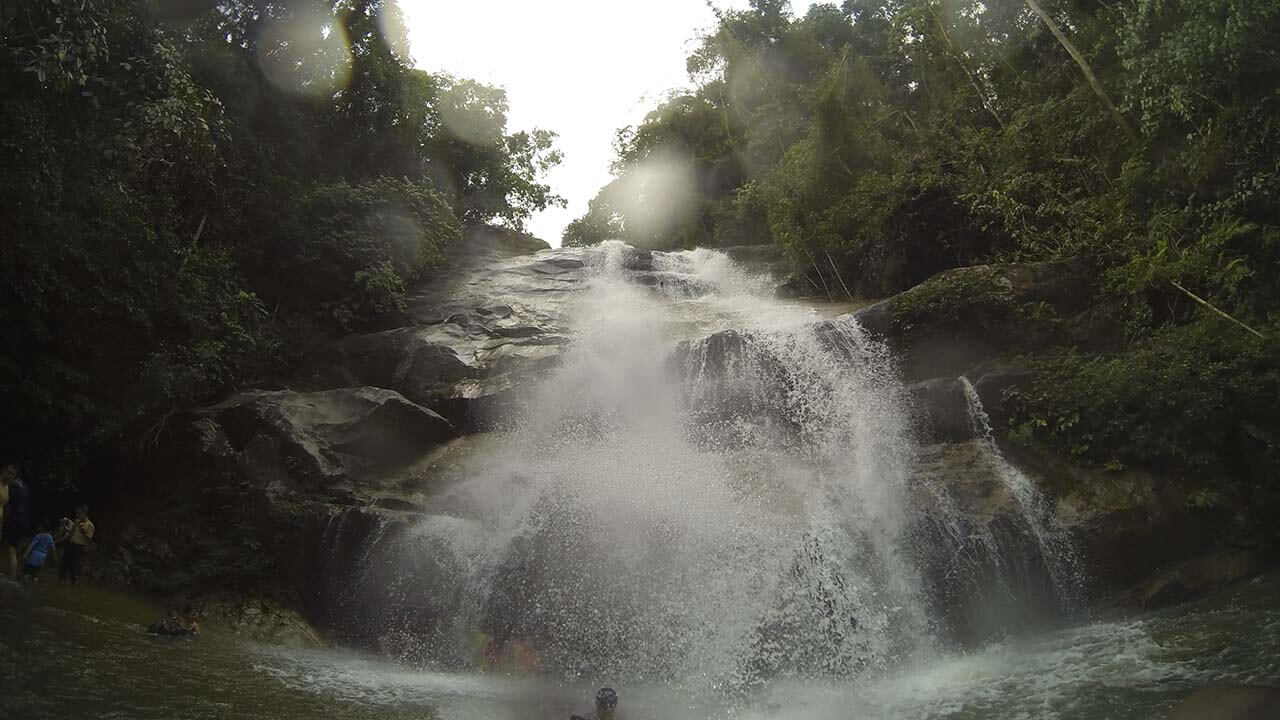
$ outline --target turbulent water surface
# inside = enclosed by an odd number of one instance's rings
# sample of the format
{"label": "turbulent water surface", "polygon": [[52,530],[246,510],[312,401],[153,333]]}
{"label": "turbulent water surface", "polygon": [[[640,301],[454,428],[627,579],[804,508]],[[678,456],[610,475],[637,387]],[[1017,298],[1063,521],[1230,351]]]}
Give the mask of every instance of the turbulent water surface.
{"label": "turbulent water surface", "polygon": [[[589,709],[590,684],[552,679],[409,669],[364,655],[328,650],[302,651],[263,646],[213,630],[195,641],[146,636],[144,628],[160,610],[131,598],[52,586],[21,588],[0,579],[0,710],[7,717],[36,719],[81,716],[145,720],[243,718],[247,720],[328,717],[426,720],[431,718],[558,719]],[[1191,688],[1218,682],[1264,682],[1280,676],[1280,610],[1273,599],[1280,590],[1280,577],[1273,575],[1182,607],[1135,619],[1090,623],[910,664],[882,677],[845,681],[780,681],[730,703],[653,684],[617,680],[627,718],[791,718],[813,720],[905,718],[1139,720],[1158,718]]]}
{"label": "turbulent water surface", "polygon": [[[360,717],[539,718],[579,711],[597,683],[620,688],[625,717],[860,718],[1150,718],[1196,683],[1273,679],[1279,669],[1267,651],[1280,637],[1280,614],[1267,599],[1275,580],[1242,587],[1192,606],[1130,621],[1083,623],[1076,615],[1087,576],[1032,483],[1000,457],[976,394],[969,392],[976,436],[985,439],[991,474],[1018,503],[1017,540],[1066,624],[957,650],[929,558],[945,552],[951,575],[991,567],[1013,605],[1035,581],[1009,564],[1001,541],[954,510],[944,487],[920,487],[908,397],[890,354],[847,317],[825,318],[802,304],[776,300],[767,279],[746,273],[722,254],[709,251],[651,255],[643,285],[628,274],[636,253],[617,243],[581,253],[590,271],[569,312],[573,341],[557,365],[511,409],[506,431],[477,439],[435,483],[428,515],[391,547],[370,539],[362,566],[391,566],[396,584],[365,575],[340,582],[388,584],[387,593],[448,597],[446,618],[420,638],[412,667],[343,652],[275,650],[214,633],[191,643],[145,637],[146,609],[55,588],[4,588],[0,601],[0,657],[9,668],[0,698],[38,718],[92,707],[98,717]],[[476,633],[535,647],[542,670],[519,676],[471,671]],[[403,558],[430,557],[430,573],[416,575]]]}

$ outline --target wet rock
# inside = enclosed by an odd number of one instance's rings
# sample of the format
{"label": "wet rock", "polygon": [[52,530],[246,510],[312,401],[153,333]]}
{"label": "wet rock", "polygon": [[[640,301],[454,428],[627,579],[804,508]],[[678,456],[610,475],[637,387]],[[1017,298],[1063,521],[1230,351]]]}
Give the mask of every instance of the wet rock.
{"label": "wet rock", "polygon": [[752,273],[768,274],[780,282],[786,279],[791,270],[791,263],[782,253],[780,249],[776,244],[770,242],[763,244],[741,245],[717,248]]}
{"label": "wet rock", "polygon": [[1226,685],[1199,689],[1177,705],[1169,716],[1169,720],[1272,720],[1280,716],[1280,688],[1248,685]]}
{"label": "wet rock", "polygon": [[[1010,447],[1005,449],[1011,460],[1040,480],[1044,492],[1054,499],[1056,522],[1077,537],[1082,559],[1090,573],[1092,597],[1111,608],[1141,608],[1144,591],[1157,605],[1161,595],[1177,597],[1177,586],[1159,576],[1209,552],[1215,558],[1239,511],[1224,502],[1205,502],[1199,499],[1203,480],[1133,468],[1117,471],[1081,466],[1051,454],[1026,448]],[[1189,590],[1199,587],[1208,591],[1213,583],[1194,579],[1210,573],[1201,559],[1179,572],[1190,572],[1177,582]],[[1229,552],[1225,557],[1241,558]]]}
{"label": "wet rock", "polygon": [[305,579],[300,585],[308,610],[334,638],[346,644],[376,649],[387,637],[413,637],[413,646],[395,654],[400,660],[453,662],[448,654],[454,646],[444,638],[451,616],[464,606],[462,572],[448,548],[449,532],[461,532],[462,521],[444,518],[446,525],[441,533],[420,532],[420,528],[431,522],[431,516],[363,506],[310,515],[305,531]]}
{"label": "wet rock", "polygon": [[959,442],[973,438],[976,432],[970,415],[969,404],[961,380],[954,378],[936,378],[911,385],[907,389],[912,398],[917,435],[926,443]]}
{"label": "wet rock", "polygon": [[655,269],[654,260],[654,252],[647,250],[642,250],[627,248],[623,256],[622,263],[622,267],[627,270],[638,271],[651,271]]}
{"label": "wet rock", "polygon": [[852,317],[867,331],[878,336],[888,338],[893,332],[891,309],[895,298],[888,298],[863,307],[853,312]]}
{"label": "wet rock", "polygon": [[1025,521],[1017,499],[995,474],[988,448],[982,440],[936,444],[922,448],[913,479],[912,549],[928,590],[928,599],[943,635],[953,643],[968,647],[1036,627],[1061,617],[1070,608],[1076,588],[1058,586],[1032,528]]}
{"label": "wet rock", "polygon": [[464,430],[488,429],[497,406],[516,401],[512,388],[521,387],[557,361],[569,339],[564,322],[573,297],[585,286],[587,251],[542,249],[534,254],[525,254],[531,245],[482,233],[469,239],[466,250],[458,250],[450,265],[411,288],[399,326],[344,337],[313,357],[304,374],[314,386],[324,388],[365,385],[390,389],[449,418],[455,425]]}
{"label": "wet rock", "polygon": [[[205,451],[226,458],[230,449],[243,462],[280,466],[289,480],[298,485],[326,485],[347,477],[360,477],[402,465],[421,455],[423,447],[440,442],[454,434],[454,427],[443,417],[412,402],[393,390],[370,387],[356,387],[309,393],[286,391],[251,391],[238,394],[225,401],[196,411],[193,424],[200,438],[215,437],[204,444]],[[226,445],[216,439],[218,434],[226,439]],[[216,423],[216,433],[209,423]]]}
{"label": "wet rock", "polygon": [[972,266],[947,270],[906,291],[856,311],[852,316],[868,331],[888,341],[903,358],[906,377],[919,380],[942,376],[958,376],[985,361],[1047,343],[1059,331],[1057,319],[1076,316],[1085,310],[1093,300],[1096,274],[1091,263],[1083,259],[1061,261]]}
{"label": "wet rock", "polygon": [[200,609],[204,626],[227,630],[257,642],[300,648],[319,648],[328,645],[323,637],[298,611],[293,605],[274,598],[259,596],[242,596],[229,593],[216,593],[195,597],[190,602]]}
{"label": "wet rock", "polygon": [[[1257,573],[1264,565],[1255,551],[1221,546],[1236,511],[1196,501],[1195,481],[1132,469],[1119,472],[1077,466],[1058,457],[1005,447],[1005,460],[1020,468],[1044,498],[1047,525],[1060,537],[1049,545],[1060,557],[1045,557],[1016,497],[995,472],[987,443],[975,440],[925,446],[920,452],[913,484],[915,558],[930,588],[930,598],[948,638],[966,645],[1059,617],[1064,612],[1089,606],[1109,614],[1152,609],[1197,598]],[[1062,584],[1078,572],[1079,586]]]}
{"label": "wet rock", "polygon": [[989,417],[992,428],[998,431],[1008,427],[1010,420],[1010,413],[1006,401],[1006,392],[1027,386],[1034,376],[1033,371],[1004,359],[992,359],[983,362],[966,372],[965,376],[969,378],[983,406]]}
{"label": "wet rock", "polygon": [[441,342],[433,342],[433,333],[417,328],[403,328],[376,333],[349,337],[332,346],[336,356],[334,364],[343,369],[344,381],[395,390],[415,402],[430,404],[446,395],[455,383],[473,376],[473,369],[459,357],[454,349]]}
{"label": "wet rock", "polygon": [[689,430],[695,441],[705,446],[725,449],[744,446],[751,443],[788,442],[802,430],[792,409],[788,388],[789,369],[752,334],[726,330],[699,340],[681,342],[668,359],[668,368],[684,386],[690,412]]}
{"label": "wet rock", "polygon": [[1262,568],[1257,554],[1247,550],[1224,549],[1202,554],[1189,559],[1144,580],[1126,592],[1106,600],[1105,605],[1112,608],[1153,609],[1175,604],[1206,595],[1227,585],[1252,576]]}
{"label": "wet rock", "polygon": [[[236,499],[244,505],[244,516],[236,519],[250,525],[255,547],[259,547],[281,583],[313,593],[316,575],[306,560],[313,551],[308,529],[319,518],[326,518],[346,508],[381,505],[390,508],[407,508],[414,503],[413,488],[406,488],[396,473],[421,457],[425,450],[455,435],[455,429],[446,419],[390,390],[366,386],[307,393],[288,391],[256,391],[240,393],[223,402],[193,411],[173,452],[187,459],[183,481]],[[245,542],[240,535],[226,542]]]}

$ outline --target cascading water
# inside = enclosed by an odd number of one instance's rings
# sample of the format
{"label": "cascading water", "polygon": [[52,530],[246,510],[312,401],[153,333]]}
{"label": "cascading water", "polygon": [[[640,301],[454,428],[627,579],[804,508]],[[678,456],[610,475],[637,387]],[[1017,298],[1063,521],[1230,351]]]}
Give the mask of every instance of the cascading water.
{"label": "cascading water", "polygon": [[1064,601],[1070,610],[1082,601],[1083,571],[1071,537],[1054,526],[1047,500],[1038,490],[1028,476],[1008,462],[996,443],[990,420],[977,391],[969,379],[962,376],[960,380],[964,390],[971,421],[978,437],[984,446],[986,458],[995,475],[1015,499],[1019,511],[1021,523],[1035,541],[1040,559],[1044,562],[1056,596]]}
{"label": "cascading water", "polygon": [[706,250],[652,255],[641,273],[632,272],[637,252],[617,242],[587,253],[592,272],[569,323],[577,335],[557,368],[528,394],[509,431],[469,461],[462,478],[432,500],[434,513],[411,535],[432,539],[426,552],[446,555],[459,574],[435,584],[460,589],[462,600],[436,656],[459,658],[468,636],[481,631],[503,644],[516,640],[537,649],[545,674],[658,683],[696,693],[739,694],[780,679],[872,676],[932,650],[938,628],[919,558],[918,509],[911,506],[916,452],[905,393],[889,352],[846,316],[820,322],[812,310],[773,298],[768,279],[749,276],[722,254]]}

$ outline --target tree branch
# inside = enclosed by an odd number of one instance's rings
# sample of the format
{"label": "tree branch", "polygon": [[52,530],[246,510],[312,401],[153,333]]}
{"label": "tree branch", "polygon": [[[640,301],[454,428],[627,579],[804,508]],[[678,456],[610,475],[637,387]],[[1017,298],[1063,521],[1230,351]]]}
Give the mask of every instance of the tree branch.
{"label": "tree branch", "polygon": [[1199,304],[1209,309],[1220,316],[1232,322],[1256,336],[1264,339],[1264,335],[1260,332],[1218,308],[1206,300],[1187,289],[1177,282],[1170,280],[1172,286],[1186,294]]}

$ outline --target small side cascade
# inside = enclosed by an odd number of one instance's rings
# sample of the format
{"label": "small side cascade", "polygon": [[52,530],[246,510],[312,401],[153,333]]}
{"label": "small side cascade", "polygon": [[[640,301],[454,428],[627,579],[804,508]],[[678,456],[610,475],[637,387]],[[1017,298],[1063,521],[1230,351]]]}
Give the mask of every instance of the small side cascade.
{"label": "small side cascade", "polygon": [[965,392],[970,417],[976,436],[983,445],[985,458],[996,477],[1012,496],[1018,508],[1020,524],[1034,539],[1052,584],[1055,595],[1067,611],[1078,610],[1082,604],[1085,579],[1079,554],[1070,535],[1054,524],[1052,509],[1047,499],[1037,488],[1031,478],[1008,461],[996,443],[990,419],[974,386],[968,378],[961,376],[960,380]]}

